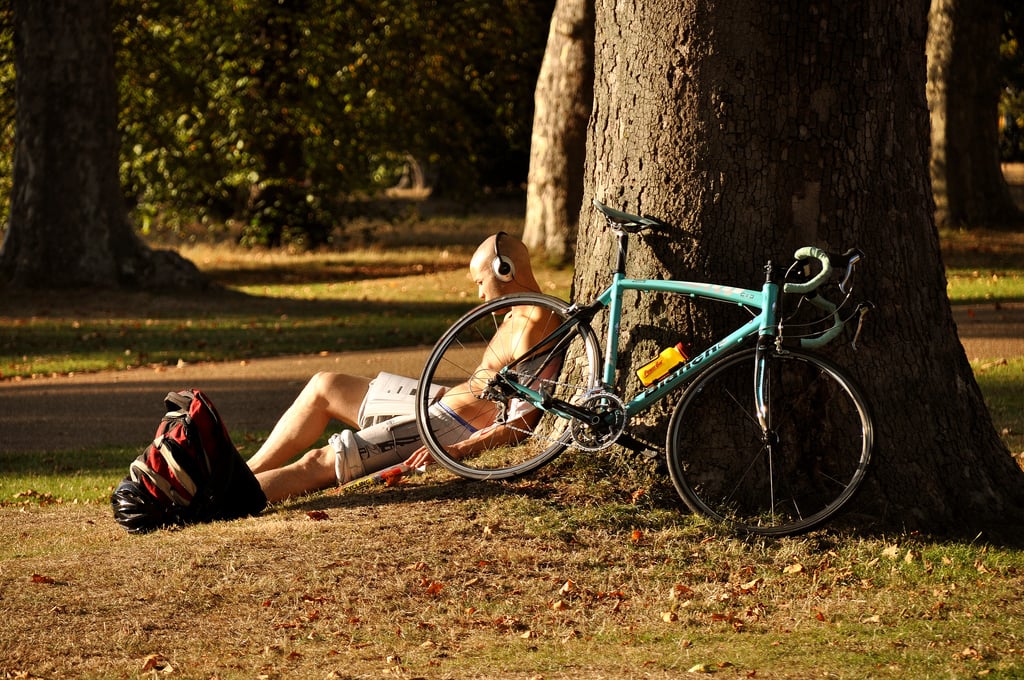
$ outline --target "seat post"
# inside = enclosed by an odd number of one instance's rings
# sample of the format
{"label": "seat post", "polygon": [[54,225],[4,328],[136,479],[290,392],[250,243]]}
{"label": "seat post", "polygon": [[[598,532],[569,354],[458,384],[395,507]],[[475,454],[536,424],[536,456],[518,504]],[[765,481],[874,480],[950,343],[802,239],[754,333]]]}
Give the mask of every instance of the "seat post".
{"label": "seat post", "polygon": [[616,234],[617,248],[617,260],[615,268],[612,273],[615,275],[624,276],[626,269],[626,263],[628,247],[628,234],[624,229],[616,228],[614,224],[611,224]]}

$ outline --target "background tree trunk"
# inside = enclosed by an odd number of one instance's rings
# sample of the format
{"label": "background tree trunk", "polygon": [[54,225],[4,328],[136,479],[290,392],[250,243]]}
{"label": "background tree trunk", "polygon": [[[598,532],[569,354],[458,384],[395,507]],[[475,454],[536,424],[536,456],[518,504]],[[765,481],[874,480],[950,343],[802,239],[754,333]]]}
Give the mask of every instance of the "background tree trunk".
{"label": "background tree trunk", "polygon": [[1003,9],[1001,2],[978,2],[974,0],[932,0],[927,44],[928,66],[927,96],[931,113],[931,171],[938,224],[959,227],[1004,227],[1019,224],[1022,216],[1012,199],[1002,172],[999,152],[998,107],[1001,84],[999,61]]}
{"label": "background tree trunk", "polygon": [[[878,304],[856,353],[847,345],[831,348],[832,356],[858,378],[875,409],[877,443],[872,473],[854,514],[863,525],[968,533],[1008,526],[1016,536],[1024,502],[1024,478],[994,430],[958,337],[946,295],[928,173],[929,123],[924,89],[927,7],[908,0],[869,0],[844,3],[660,0],[630,6],[599,0],[596,11],[595,95],[586,169],[587,191],[579,241],[595,245],[577,259],[576,299],[587,299],[606,281],[613,245],[602,220],[589,206],[592,197],[633,213],[654,215],[673,225],[673,234],[634,237],[628,266],[634,276],[695,278],[748,287],[759,287],[767,259],[786,265],[797,246],[812,244],[836,251],[858,244],[869,254],[858,276],[862,294]],[[658,347],[647,340],[671,322],[693,336],[705,336],[723,321],[652,300],[632,305],[623,329],[637,328],[624,344],[631,372]]]}
{"label": "background tree trunk", "polygon": [[14,287],[64,288],[73,286],[158,285],[197,280],[198,272],[186,261],[167,251],[155,256],[136,239],[129,224],[119,182],[118,161],[117,108],[109,0],[14,0],[16,91],[15,155],[10,220],[0,255],[0,280]]}
{"label": "background tree trunk", "polygon": [[591,110],[593,90],[593,0],[558,0],[553,13],[546,49],[536,88],[525,225],[523,240],[533,250],[554,262],[571,261],[571,246],[575,238],[583,192],[583,166],[586,153],[586,129]]}

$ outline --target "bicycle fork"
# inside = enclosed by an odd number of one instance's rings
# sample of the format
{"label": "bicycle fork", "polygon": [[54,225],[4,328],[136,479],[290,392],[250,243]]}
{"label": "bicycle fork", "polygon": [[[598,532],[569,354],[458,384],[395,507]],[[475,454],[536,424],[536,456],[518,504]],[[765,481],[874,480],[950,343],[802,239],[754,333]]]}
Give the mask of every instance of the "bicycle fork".
{"label": "bicycle fork", "polygon": [[759,340],[755,351],[754,374],[754,402],[756,418],[761,428],[763,442],[770,447],[776,443],[776,437],[770,422],[770,376],[767,370],[767,355],[770,350],[768,346],[772,341],[767,336]]}
{"label": "bicycle fork", "polygon": [[770,377],[767,370],[768,355],[774,343],[777,332],[779,287],[775,280],[774,268],[770,260],[765,267],[766,278],[763,288],[764,303],[761,313],[758,338],[755,351],[754,372],[754,404],[756,417],[761,428],[763,441],[769,447],[774,445],[774,434],[770,422]]}

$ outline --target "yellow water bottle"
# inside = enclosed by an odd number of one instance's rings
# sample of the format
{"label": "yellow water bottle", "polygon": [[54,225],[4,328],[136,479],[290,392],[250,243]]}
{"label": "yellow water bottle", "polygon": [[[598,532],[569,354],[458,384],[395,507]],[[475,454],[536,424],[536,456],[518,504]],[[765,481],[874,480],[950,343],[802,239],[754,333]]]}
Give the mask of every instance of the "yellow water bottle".
{"label": "yellow water bottle", "polygon": [[674,346],[665,349],[653,360],[639,369],[636,374],[644,386],[649,386],[663,377],[674,368],[686,362],[689,358],[683,343],[679,343]]}

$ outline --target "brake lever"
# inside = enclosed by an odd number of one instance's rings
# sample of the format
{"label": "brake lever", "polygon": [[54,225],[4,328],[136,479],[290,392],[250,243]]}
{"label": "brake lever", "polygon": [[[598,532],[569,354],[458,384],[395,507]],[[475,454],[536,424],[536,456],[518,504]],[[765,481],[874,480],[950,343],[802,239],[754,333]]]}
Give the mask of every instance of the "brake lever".
{"label": "brake lever", "polygon": [[839,285],[840,291],[844,294],[849,294],[848,285],[853,274],[853,270],[856,264],[864,257],[864,253],[859,248],[852,248],[843,255],[847,260],[847,264],[843,278]]}

